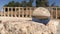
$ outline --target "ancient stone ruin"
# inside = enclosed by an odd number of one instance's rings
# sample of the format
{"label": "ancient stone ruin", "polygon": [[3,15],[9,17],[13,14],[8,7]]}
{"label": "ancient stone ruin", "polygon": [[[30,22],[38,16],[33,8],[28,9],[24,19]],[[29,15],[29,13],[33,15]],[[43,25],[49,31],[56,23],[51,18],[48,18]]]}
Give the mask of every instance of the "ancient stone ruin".
{"label": "ancient stone ruin", "polygon": [[[43,24],[44,22],[43,23],[40,23],[40,22],[35,22],[36,21],[28,20],[28,18],[25,20],[24,19],[19,19],[19,18],[9,18],[9,19],[5,19],[5,18],[1,20],[0,20],[0,34],[56,34],[57,26],[59,24],[59,20],[51,20],[51,18],[47,24]],[[44,9],[44,10],[41,10],[39,9],[40,11],[37,10],[36,13],[34,11],[33,16],[32,16],[33,18],[30,19],[37,18],[40,19],[41,16],[43,16],[43,18],[42,19],[46,19],[46,18],[50,17],[50,14],[48,10],[46,11],[48,15],[46,15],[46,13],[43,13],[45,11],[45,9],[41,7],[41,9]],[[40,15],[40,13],[39,12],[41,12],[43,15]],[[38,9],[38,8],[37,8]],[[38,12],[37,11],[38,11]],[[46,16],[46,17],[45,17]],[[39,18],[38,17],[39,17]]]}

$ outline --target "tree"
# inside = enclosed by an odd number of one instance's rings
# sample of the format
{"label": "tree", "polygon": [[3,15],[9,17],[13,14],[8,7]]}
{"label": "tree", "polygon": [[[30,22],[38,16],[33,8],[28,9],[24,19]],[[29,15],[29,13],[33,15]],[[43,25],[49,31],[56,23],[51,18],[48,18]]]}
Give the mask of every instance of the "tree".
{"label": "tree", "polygon": [[55,6],[56,3],[54,1],[51,5],[51,6]]}
{"label": "tree", "polygon": [[[18,2],[14,2],[14,0],[5,5],[3,6],[10,7],[32,7],[32,4],[35,0],[29,0],[29,2],[26,1],[28,0],[24,0],[20,3]],[[48,0],[36,0],[36,5],[36,7],[44,7],[48,6]]]}
{"label": "tree", "polygon": [[34,0],[29,0],[29,2],[27,2],[27,7],[32,7],[32,4]]}
{"label": "tree", "polygon": [[15,2],[13,1],[11,2],[10,2],[7,4],[3,6],[7,7],[14,7],[15,6]]}
{"label": "tree", "polygon": [[32,4],[34,0],[29,0],[29,2],[25,2],[28,0],[23,0],[21,3],[12,1],[5,5],[3,6],[8,7],[32,7]]}
{"label": "tree", "polygon": [[26,2],[27,4],[26,0],[23,0],[21,3],[22,7],[26,7]]}
{"label": "tree", "polygon": [[36,0],[36,7],[44,7],[48,6],[48,0]]}
{"label": "tree", "polygon": [[22,7],[32,7],[32,4],[34,0],[29,0],[29,2],[25,2],[28,0],[23,0],[21,4],[22,4]]}
{"label": "tree", "polygon": [[15,7],[20,7],[22,5],[18,2],[16,2],[15,5]]}
{"label": "tree", "polygon": [[20,7],[22,5],[18,2],[10,1],[12,2],[8,2],[10,3],[3,5],[6,7]]}

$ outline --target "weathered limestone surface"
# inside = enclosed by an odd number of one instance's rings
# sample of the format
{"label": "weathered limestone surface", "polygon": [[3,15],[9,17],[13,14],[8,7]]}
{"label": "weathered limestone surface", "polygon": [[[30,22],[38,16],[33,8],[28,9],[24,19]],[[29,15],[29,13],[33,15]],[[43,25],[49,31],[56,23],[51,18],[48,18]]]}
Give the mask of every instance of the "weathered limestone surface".
{"label": "weathered limestone surface", "polygon": [[57,27],[57,34],[60,34],[60,22]]}
{"label": "weathered limestone surface", "polygon": [[19,21],[8,21],[0,23],[0,33],[3,34],[51,34],[51,33],[50,29],[46,26],[40,23],[35,22],[31,21],[25,21],[21,20]]}
{"label": "weathered limestone surface", "polygon": [[50,12],[48,11],[49,10],[43,7],[38,7],[40,8],[36,8],[33,13],[33,16],[36,17],[45,18],[50,17]]}
{"label": "weathered limestone surface", "polygon": [[57,34],[58,27],[57,29],[58,26],[60,21],[57,19],[51,19],[47,25],[45,25],[49,27],[47,28],[50,28],[51,32],[53,32],[53,34]]}
{"label": "weathered limestone surface", "polygon": [[[52,34],[50,33],[56,34],[56,31],[58,34],[57,29],[57,27],[59,23],[59,20],[54,19],[54,20],[51,19],[47,25],[45,25],[41,23],[31,21],[20,19],[16,19],[16,20],[12,18],[13,19],[7,20],[6,18],[5,22],[3,18],[2,20],[2,24],[0,21],[0,33],[3,34],[13,34],[17,33],[15,34],[19,33],[24,34],[24,32],[27,34],[37,34],[35,33],[39,34],[43,34],[41,33],[47,34],[45,33],[50,34]],[[59,28],[59,30],[60,30],[60,29]]]}

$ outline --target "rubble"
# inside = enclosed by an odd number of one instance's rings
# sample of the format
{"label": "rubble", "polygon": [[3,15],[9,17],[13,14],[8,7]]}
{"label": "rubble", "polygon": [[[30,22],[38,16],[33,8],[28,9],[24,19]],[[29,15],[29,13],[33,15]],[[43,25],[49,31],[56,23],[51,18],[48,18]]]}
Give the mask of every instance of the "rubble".
{"label": "rubble", "polygon": [[[7,22],[0,23],[1,25],[0,25],[1,27],[0,28],[1,29],[0,32],[1,34],[51,34],[51,32],[48,27],[41,23],[33,22],[33,21],[18,21],[17,23],[16,21],[14,22],[14,21],[7,21]],[[2,31],[3,31],[3,32]],[[2,33],[1,32],[2,32]]]}

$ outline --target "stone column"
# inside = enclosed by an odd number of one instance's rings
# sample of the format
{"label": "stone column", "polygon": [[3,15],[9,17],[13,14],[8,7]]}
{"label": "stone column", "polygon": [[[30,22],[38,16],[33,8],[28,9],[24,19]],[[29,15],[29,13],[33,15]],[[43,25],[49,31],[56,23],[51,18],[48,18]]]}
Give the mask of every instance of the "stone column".
{"label": "stone column", "polygon": [[27,13],[28,11],[28,6],[26,9],[26,17],[28,17]]}
{"label": "stone column", "polygon": [[24,8],[22,6],[22,17],[24,17]]}
{"label": "stone column", "polygon": [[9,6],[8,8],[8,18],[9,16]]}
{"label": "stone column", "polygon": [[[2,15],[2,10],[1,12],[1,17]],[[3,8],[3,10],[4,10],[4,9]]]}
{"label": "stone column", "polygon": [[19,8],[19,12],[18,16],[20,17],[20,6]]}
{"label": "stone column", "polygon": [[13,17],[13,7],[11,7],[11,17]]}
{"label": "stone column", "polygon": [[32,8],[30,8],[30,12],[29,17],[32,17]]}
{"label": "stone column", "polygon": [[3,12],[4,16],[6,16],[5,13],[5,7],[3,8],[4,14]]}
{"label": "stone column", "polygon": [[18,18],[19,16],[19,11],[19,7],[17,7],[18,10],[16,11],[17,13],[16,12]]}
{"label": "stone column", "polygon": [[57,18],[57,6],[56,8],[56,20]]}
{"label": "stone column", "polygon": [[53,9],[52,7],[51,14],[51,19],[53,19]]}
{"label": "stone column", "polygon": [[16,18],[16,14],[17,10],[16,12],[16,6],[15,9],[15,16]]}

